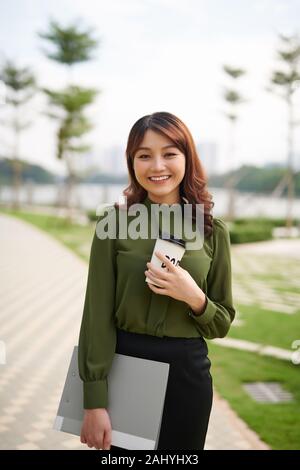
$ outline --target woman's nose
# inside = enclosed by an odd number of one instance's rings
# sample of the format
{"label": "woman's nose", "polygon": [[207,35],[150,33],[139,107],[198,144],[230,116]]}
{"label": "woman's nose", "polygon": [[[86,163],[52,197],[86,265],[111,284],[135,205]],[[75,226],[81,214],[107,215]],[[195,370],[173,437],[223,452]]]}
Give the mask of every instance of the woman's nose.
{"label": "woman's nose", "polygon": [[160,171],[165,169],[165,163],[163,159],[159,158],[154,158],[152,162],[152,169],[156,171]]}

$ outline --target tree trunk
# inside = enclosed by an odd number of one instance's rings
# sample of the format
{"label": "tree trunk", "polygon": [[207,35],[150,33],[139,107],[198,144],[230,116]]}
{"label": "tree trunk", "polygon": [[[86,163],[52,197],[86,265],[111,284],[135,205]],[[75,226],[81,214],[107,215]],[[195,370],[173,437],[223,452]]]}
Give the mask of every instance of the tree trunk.
{"label": "tree trunk", "polygon": [[68,172],[68,176],[66,184],[66,197],[67,215],[67,219],[70,224],[73,220],[73,198],[75,187],[75,173],[73,168],[72,159],[72,154],[68,153],[65,158]]}
{"label": "tree trunk", "polygon": [[[227,212],[226,217],[228,221],[233,221],[235,217],[235,200],[236,196],[234,188],[235,186],[234,182],[235,180],[234,175],[229,176],[225,183],[225,186],[227,190],[227,198],[228,196],[227,205]],[[229,160],[232,164],[232,172],[234,172],[236,164],[235,157],[235,121],[231,119],[231,127],[230,125],[231,131],[230,139],[229,156]]]}
{"label": "tree trunk", "polygon": [[288,145],[287,168],[287,202],[286,223],[286,227],[290,233],[293,223],[293,212],[294,188],[294,179],[293,156],[294,150],[293,127],[294,126],[293,119],[293,106],[292,102],[291,93],[289,93],[287,98],[289,118],[288,123]]}
{"label": "tree trunk", "polygon": [[20,210],[20,198],[21,176],[22,170],[21,163],[19,160],[19,151],[20,137],[20,133],[17,114],[18,114],[18,109],[16,109],[16,118],[14,130],[15,137],[14,148],[14,152],[12,164],[13,172],[13,191],[12,208],[16,210]]}

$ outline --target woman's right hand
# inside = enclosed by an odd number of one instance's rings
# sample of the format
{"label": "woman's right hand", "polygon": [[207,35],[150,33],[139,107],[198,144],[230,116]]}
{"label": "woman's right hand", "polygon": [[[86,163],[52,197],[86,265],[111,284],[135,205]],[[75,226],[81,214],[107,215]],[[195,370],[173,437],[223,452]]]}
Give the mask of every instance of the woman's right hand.
{"label": "woman's right hand", "polygon": [[83,422],[81,430],[80,441],[83,443],[88,445],[88,447],[94,447],[97,449],[106,450],[110,450],[111,442],[111,434],[112,432],[110,418],[106,409],[104,408],[98,408],[94,409],[85,409]]}

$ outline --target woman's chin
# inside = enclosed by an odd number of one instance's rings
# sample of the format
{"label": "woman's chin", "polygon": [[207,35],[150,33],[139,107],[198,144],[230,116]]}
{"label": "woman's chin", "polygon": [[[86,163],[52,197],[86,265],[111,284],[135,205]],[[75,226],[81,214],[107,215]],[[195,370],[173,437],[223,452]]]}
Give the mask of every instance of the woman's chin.
{"label": "woman's chin", "polygon": [[148,192],[154,195],[161,196],[165,196],[169,194],[172,190],[170,192],[170,189],[166,188],[147,188]]}
{"label": "woman's chin", "polygon": [[167,182],[163,183],[165,184],[149,183],[147,185],[147,191],[151,192],[154,194],[168,194],[173,191],[175,190],[174,185],[167,184],[169,183]]}

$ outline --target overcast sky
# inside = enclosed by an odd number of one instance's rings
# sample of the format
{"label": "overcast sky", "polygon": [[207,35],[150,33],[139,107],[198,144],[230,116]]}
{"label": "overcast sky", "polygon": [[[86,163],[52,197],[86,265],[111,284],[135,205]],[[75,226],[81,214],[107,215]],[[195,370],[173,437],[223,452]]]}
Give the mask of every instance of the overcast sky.
{"label": "overcast sky", "polygon": [[[240,119],[237,131],[238,163],[262,164],[273,161],[282,162],[286,157],[286,108],[281,100],[265,91],[273,69],[278,66],[276,55],[278,33],[291,34],[299,32],[300,0],[66,0],[2,0],[0,6],[0,59],[11,58],[21,66],[30,65],[37,76],[40,85],[56,88],[66,85],[67,75],[65,68],[45,58],[41,49],[46,46],[37,35],[37,31],[46,31],[50,17],[66,25],[79,18],[82,25],[94,27],[96,35],[102,40],[94,61],[76,66],[73,77],[79,85],[95,87],[101,90],[96,103],[89,111],[95,126],[88,139],[93,145],[95,155],[101,155],[106,147],[119,144],[125,149],[128,134],[134,122],[142,116],[157,111],[169,111],[181,118],[189,127],[196,142],[215,141],[219,148],[218,170],[224,170],[232,165],[228,153],[228,124],[223,114],[222,87],[228,83],[222,68],[223,63],[247,69],[247,74],[240,81],[240,91],[248,101],[240,109]],[[22,137],[22,153],[25,158],[59,172],[64,168],[55,158],[55,125],[41,114],[46,105],[42,97],[36,97],[28,113],[35,123]],[[0,154],[6,153],[11,137],[0,127]],[[300,87],[296,94],[296,101],[300,104]],[[300,139],[296,138],[298,156],[300,152]],[[2,105],[0,112],[3,118],[4,110]]]}

